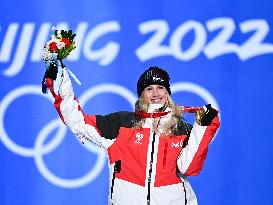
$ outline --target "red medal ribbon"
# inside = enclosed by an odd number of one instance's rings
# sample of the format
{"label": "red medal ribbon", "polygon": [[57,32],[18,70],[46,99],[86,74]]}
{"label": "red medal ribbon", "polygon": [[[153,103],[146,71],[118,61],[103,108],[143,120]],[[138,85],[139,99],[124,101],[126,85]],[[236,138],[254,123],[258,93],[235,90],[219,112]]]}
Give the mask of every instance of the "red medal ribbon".
{"label": "red medal ribbon", "polygon": [[[138,110],[136,110],[136,115],[137,115],[142,118],[155,118],[159,117],[164,116],[171,112],[172,111],[164,112],[157,112],[151,113]],[[182,111],[185,112],[190,113],[194,113],[201,110],[205,110],[203,109],[205,108],[201,107],[185,106],[181,106]]]}
{"label": "red medal ribbon", "polygon": [[182,111],[185,112],[190,113],[194,113],[201,110],[205,110],[204,109],[203,107],[199,107],[187,106],[181,106]]}
{"label": "red medal ribbon", "polygon": [[136,110],[136,115],[137,115],[142,118],[155,118],[159,117],[164,116],[171,112],[172,111],[164,112],[158,112],[150,113],[138,110]]}

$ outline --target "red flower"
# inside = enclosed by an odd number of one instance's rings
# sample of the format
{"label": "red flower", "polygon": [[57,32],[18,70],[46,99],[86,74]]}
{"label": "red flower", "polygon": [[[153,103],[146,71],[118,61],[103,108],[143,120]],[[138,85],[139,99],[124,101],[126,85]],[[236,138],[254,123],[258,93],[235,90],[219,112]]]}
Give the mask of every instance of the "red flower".
{"label": "red flower", "polygon": [[49,48],[53,53],[54,51],[54,53],[58,51],[58,48],[56,42],[52,42],[49,44]]}
{"label": "red flower", "polygon": [[62,38],[61,41],[62,42],[66,43],[65,44],[65,46],[66,48],[70,46],[71,42],[70,40],[66,38]]}

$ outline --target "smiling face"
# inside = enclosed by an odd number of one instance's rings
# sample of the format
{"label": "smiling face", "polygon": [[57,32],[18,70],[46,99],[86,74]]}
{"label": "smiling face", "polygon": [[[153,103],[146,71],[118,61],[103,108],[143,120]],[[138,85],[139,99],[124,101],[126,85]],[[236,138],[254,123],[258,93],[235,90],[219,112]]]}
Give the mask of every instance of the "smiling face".
{"label": "smiling face", "polygon": [[167,97],[168,93],[165,87],[160,85],[149,85],[143,90],[142,95],[142,96],[144,99],[145,100],[152,104],[162,104],[164,105],[167,101]]}

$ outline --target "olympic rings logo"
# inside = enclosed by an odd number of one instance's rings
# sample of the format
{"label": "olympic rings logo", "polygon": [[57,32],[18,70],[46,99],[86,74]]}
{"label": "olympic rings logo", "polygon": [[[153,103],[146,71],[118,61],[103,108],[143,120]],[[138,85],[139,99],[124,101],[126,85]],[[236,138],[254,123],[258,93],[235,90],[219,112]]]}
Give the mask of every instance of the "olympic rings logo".
{"label": "olympic rings logo", "polygon": [[[91,182],[101,173],[106,161],[106,157],[104,151],[92,143],[85,143],[84,146],[87,150],[98,156],[95,164],[89,172],[83,176],[75,179],[64,179],[53,174],[48,168],[43,160],[43,156],[51,152],[61,144],[67,132],[67,128],[59,118],[50,121],[42,128],[38,134],[33,148],[27,148],[17,144],[9,137],[5,129],[4,120],[6,111],[12,102],[23,96],[32,94],[40,96],[52,102],[53,102],[53,98],[49,95],[42,94],[40,86],[34,85],[24,85],[13,90],[4,97],[0,105],[0,139],[7,148],[14,153],[23,157],[33,157],[36,165],[42,176],[54,185],[64,188],[76,188],[81,187]],[[131,91],[124,87],[116,84],[101,84],[96,86],[92,87],[85,91],[79,99],[79,101],[82,107],[91,99],[97,95],[103,93],[111,93],[119,95],[128,101],[134,111],[134,105],[137,98]],[[219,107],[216,101],[209,91],[193,83],[180,82],[172,85],[172,93],[181,92],[191,92],[201,97],[205,102],[213,104],[217,109]],[[54,129],[58,129],[58,130],[53,139],[46,144],[44,143],[49,135]]]}

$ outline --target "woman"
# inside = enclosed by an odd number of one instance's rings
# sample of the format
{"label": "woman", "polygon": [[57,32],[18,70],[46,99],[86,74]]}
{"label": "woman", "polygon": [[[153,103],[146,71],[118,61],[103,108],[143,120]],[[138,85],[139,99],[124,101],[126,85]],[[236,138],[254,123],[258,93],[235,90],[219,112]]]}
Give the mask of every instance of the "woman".
{"label": "woman", "polygon": [[[135,112],[118,112],[109,114],[104,116],[98,115],[87,115],[82,111],[78,101],[75,97],[67,71],[65,67],[57,73],[57,67],[52,63],[45,75],[46,83],[55,99],[55,106],[62,120],[69,128],[83,143],[87,140],[93,142],[107,151],[109,157],[110,173],[110,177],[109,204],[120,205],[186,205],[196,205],[197,201],[194,193],[186,177],[196,175],[199,173],[204,163],[210,142],[220,125],[216,110],[212,108],[208,105],[204,107],[205,111],[202,115],[198,113],[198,122],[192,126],[184,122],[181,118],[181,108],[175,105],[171,98],[171,93],[168,73],[163,69],[156,67],[152,67],[145,71],[140,77],[137,83],[137,91],[139,99],[136,103]],[[54,92],[58,89],[58,93]]]}

